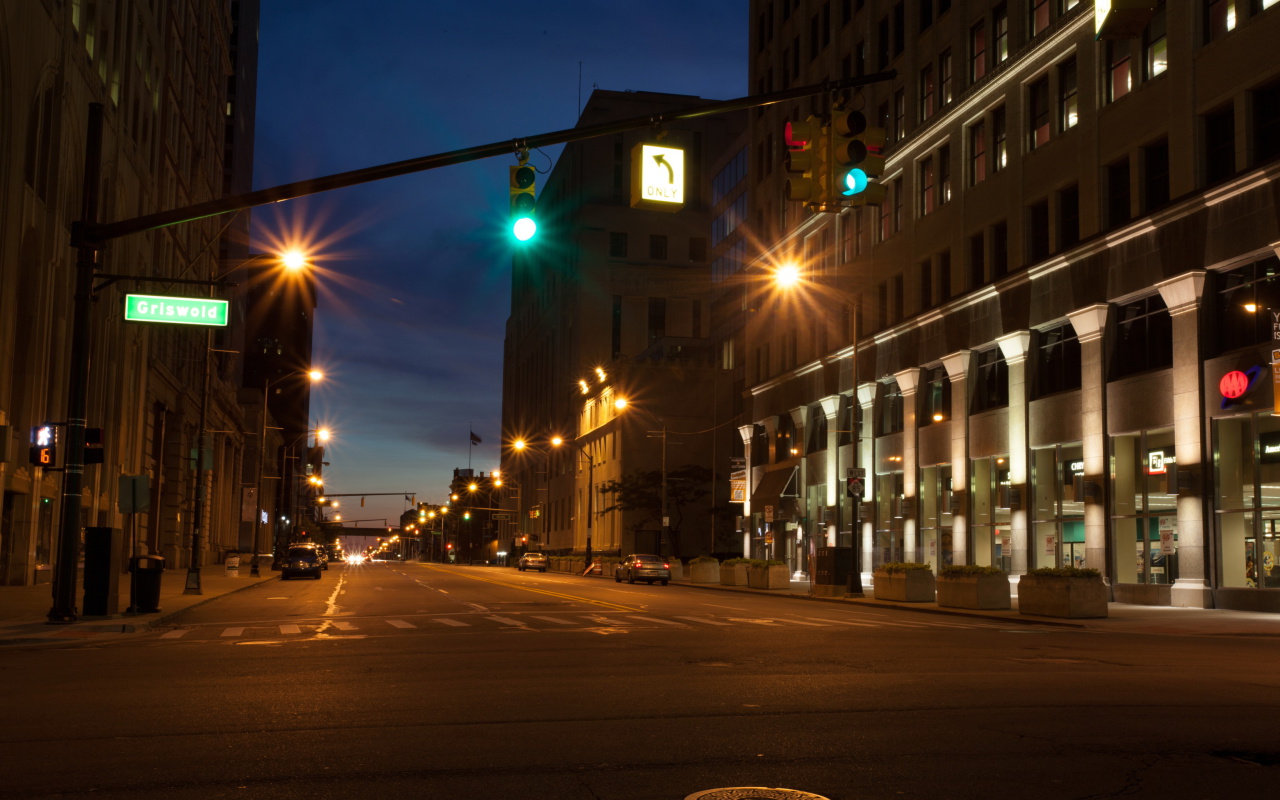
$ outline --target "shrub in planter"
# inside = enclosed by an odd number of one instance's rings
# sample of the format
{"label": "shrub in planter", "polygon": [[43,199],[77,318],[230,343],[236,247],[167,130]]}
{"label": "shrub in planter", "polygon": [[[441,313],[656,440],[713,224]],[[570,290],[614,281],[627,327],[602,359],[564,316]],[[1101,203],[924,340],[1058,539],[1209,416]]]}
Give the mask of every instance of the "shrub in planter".
{"label": "shrub in planter", "polygon": [[936,594],[938,605],[942,607],[993,610],[1011,609],[1011,591],[1007,574],[995,567],[972,565],[947,565],[942,568],[936,582]]}
{"label": "shrub in planter", "polygon": [[790,582],[790,573],[784,561],[776,560],[753,560],[748,565],[747,574],[748,586],[752,588],[765,589],[782,589],[789,588]]}
{"label": "shrub in planter", "polygon": [[1099,571],[1095,569],[1070,567],[1033,569],[1021,576],[1018,584],[1019,612],[1023,614],[1069,618],[1100,618],[1108,616],[1108,590]]}
{"label": "shrub in planter", "polygon": [[935,580],[930,567],[926,564],[911,562],[892,562],[881,565],[873,574],[873,595],[877,599],[905,602],[929,602],[935,600]]}
{"label": "shrub in planter", "polygon": [[720,579],[720,563],[717,559],[706,556],[700,556],[690,561],[687,571],[689,580],[694,583],[717,583]]}
{"label": "shrub in planter", "polygon": [[744,586],[748,585],[747,571],[748,559],[740,558],[733,558],[720,563],[720,585],[737,586]]}

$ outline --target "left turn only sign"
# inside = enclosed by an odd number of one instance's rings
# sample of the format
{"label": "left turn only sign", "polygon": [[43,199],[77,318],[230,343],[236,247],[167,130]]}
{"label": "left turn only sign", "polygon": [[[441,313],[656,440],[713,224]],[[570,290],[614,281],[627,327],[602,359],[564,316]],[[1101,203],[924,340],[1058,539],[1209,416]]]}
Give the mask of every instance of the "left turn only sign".
{"label": "left turn only sign", "polygon": [[679,211],[685,202],[684,150],[679,148],[640,143],[632,149],[633,178],[631,207],[670,211]]}

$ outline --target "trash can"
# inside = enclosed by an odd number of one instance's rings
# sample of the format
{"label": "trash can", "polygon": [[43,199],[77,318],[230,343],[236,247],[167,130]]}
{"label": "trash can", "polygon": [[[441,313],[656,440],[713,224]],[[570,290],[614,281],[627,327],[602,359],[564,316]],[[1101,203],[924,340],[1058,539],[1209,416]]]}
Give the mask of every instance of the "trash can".
{"label": "trash can", "polygon": [[225,562],[225,572],[227,577],[239,577],[240,561],[240,557],[238,552],[232,552],[227,555]]}
{"label": "trash can", "polygon": [[130,558],[130,571],[132,575],[133,599],[129,611],[133,613],[152,613],[159,612],[161,577],[164,570],[165,560],[161,555],[142,555]]}

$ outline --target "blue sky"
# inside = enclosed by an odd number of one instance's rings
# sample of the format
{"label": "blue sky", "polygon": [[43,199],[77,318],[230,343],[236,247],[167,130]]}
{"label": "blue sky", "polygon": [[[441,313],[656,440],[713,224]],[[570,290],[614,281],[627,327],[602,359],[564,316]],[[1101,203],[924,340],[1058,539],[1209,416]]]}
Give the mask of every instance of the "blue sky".
{"label": "blue sky", "polygon": [[[567,0],[540,4],[491,1],[447,3],[431,0],[262,0],[254,188],[573,127],[581,101],[597,86],[601,89],[658,91],[725,99],[747,95],[748,4],[743,0],[650,1],[632,6],[611,0]],[[491,471],[499,459],[503,336],[509,305],[510,246],[506,237],[507,169],[515,158],[489,159],[295,200],[253,211],[257,248],[301,237],[313,243],[320,284],[314,362],[329,378],[313,391],[312,420],[335,431],[327,456],[327,488],[333,493],[397,493],[344,504],[346,520],[387,518],[394,525],[405,505],[401,493],[416,492],[420,501],[441,502],[455,466]],[[542,171],[560,154],[558,147],[530,159]],[[468,428],[483,439],[481,446],[469,447]]]}

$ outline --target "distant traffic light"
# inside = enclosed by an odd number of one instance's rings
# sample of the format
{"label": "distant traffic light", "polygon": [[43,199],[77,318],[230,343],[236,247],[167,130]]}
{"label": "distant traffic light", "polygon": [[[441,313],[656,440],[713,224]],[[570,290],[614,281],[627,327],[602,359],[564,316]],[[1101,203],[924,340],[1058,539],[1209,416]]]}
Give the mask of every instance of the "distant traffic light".
{"label": "distant traffic light", "polygon": [[882,204],[885,196],[885,187],[880,184],[872,184],[871,179],[882,174],[886,162],[882,154],[886,139],[885,129],[868,127],[865,116],[858,111],[845,110],[834,113],[829,131],[830,136],[829,161],[831,176],[829,180],[831,202],[836,203],[847,199],[851,205]]}
{"label": "distant traffic light", "polygon": [[528,241],[535,235],[537,226],[534,219],[536,182],[536,172],[533,167],[523,162],[517,166],[509,167],[509,183],[512,235],[520,242]]}
{"label": "distant traffic light", "polygon": [[786,147],[784,170],[794,176],[787,179],[785,190],[785,199],[803,202],[807,205],[816,207],[822,203],[824,196],[821,184],[825,181],[824,146],[820,119],[811,115],[804,122],[791,121],[786,123],[784,130],[784,140]]}

